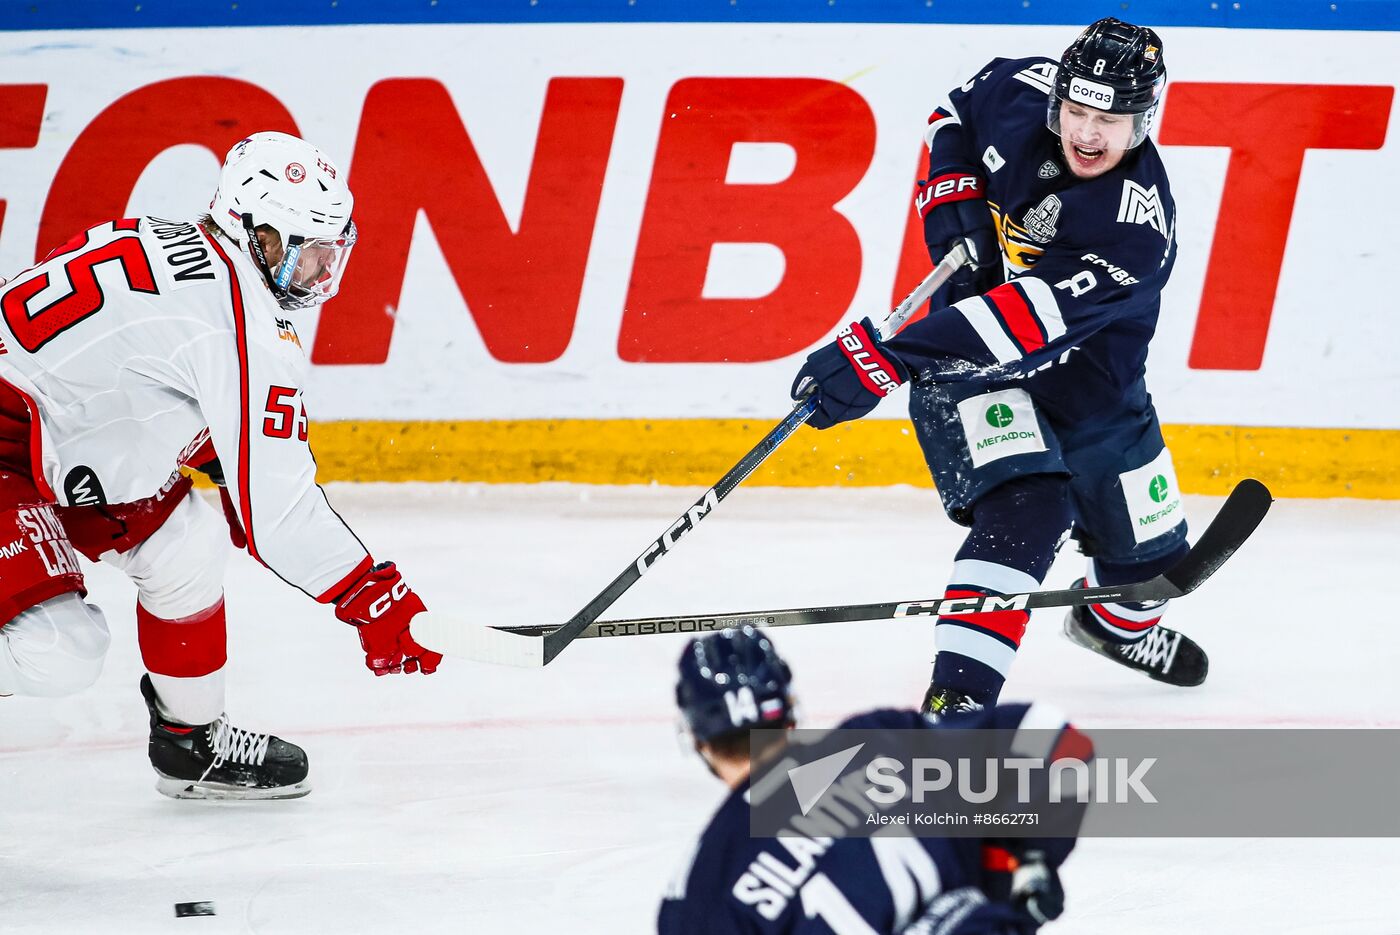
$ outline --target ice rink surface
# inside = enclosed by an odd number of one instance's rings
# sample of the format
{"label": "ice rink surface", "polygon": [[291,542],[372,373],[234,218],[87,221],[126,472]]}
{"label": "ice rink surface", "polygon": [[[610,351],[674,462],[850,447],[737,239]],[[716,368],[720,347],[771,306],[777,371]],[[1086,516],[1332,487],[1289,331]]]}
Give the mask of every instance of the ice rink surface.
{"label": "ice rink surface", "polygon": [[[579,641],[545,670],[512,670],[449,660],[435,676],[374,678],[364,667],[353,631],[243,555],[229,571],[229,710],[236,725],[274,732],[309,750],[313,794],[291,802],[219,804],[168,800],[153,791],[130,585],[113,569],[90,569],[89,589],[113,626],[113,647],[100,683],[82,695],[57,701],[0,698],[0,932],[303,932],[638,933],[650,930],[661,891],[725,790],[677,746],[671,692],[681,635]],[[1400,634],[1389,599],[1400,538],[1400,502],[1280,501],[1252,541],[1201,590],[1172,607],[1168,620],[1200,641],[1212,657],[1209,681],[1197,690],[1164,687],[1073,646],[1059,634],[1060,611],[1037,611],[1003,698],[1052,700],[1085,727],[1400,727]],[[698,490],[569,486],[336,485],[329,496],[378,558],[394,559],[433,609],[478,624],[550,623],[568,619],[692,501]],[[608,613],[612,617],[939,597],[961,532],[944,518],[931,490],[742,489]],[[1065,868],[1068,913],[1049,933],[1400,932],[1400,841],[1260,839],[1084,840]],[[777,629],[773,640],[792,664],[806,726],[828,725],[857,710],[918,702],[932,658],[930,621]],[[1066,549],[1046,586],[1065,587],[1079,574],[1083,559]],[[212,900],[216,917],[175,918],[174,903]],[[1197,496],[1187,504],[1198,531],[1221,501]],[[1372,601],[1345,598],[1340,589],[1365,589]]]}

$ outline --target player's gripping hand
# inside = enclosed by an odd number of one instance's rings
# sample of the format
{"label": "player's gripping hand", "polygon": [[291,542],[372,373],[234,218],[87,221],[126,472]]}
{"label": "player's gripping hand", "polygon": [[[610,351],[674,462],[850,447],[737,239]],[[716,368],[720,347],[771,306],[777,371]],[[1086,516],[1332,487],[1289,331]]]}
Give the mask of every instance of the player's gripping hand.
{"label": "player's gripping hand", "polygon": [[1043,853],[1039,851],[1028,851],[1022,857],[1012,876],[1011,895],[1014,905],[1040,925],[1057,918],[1063,913],[1065,894],[1056,869],[1048,864]]}
{"label": "player's gripping hand", "polygon": [[998,280],[996,267],[1002,257],[990,209],[985,199],[985,182],[969,165],[950,165],[932,172],[928,181],[921,181],[916,203],[924,223],[924,239],[931,258],[935,265],[959,242],[966,241],[970,260],[950,277],[950,283],[958,287],[973,286],[979,292],[993,287]]}
{"label": "player's gripping hand", "polygon": [[410,619],[426,609],[418,595],[410,589],[392,562],[384,562],[373,567],[358,579],[336,602],[335,611],[337,618],[356,627],[364,650],[366,666],[379,676],[398,672],[432,674],[441,662],[443,656],[425,649],[414,641],[409,630]]}
{"label": "player's gripping hand", "polygon": [[857,419],[871,411],[880,401],[909,379],[908,368],[878,340],[870,318],[843,328],[833,342],[810,354],[794,380],[791,395],[795,401],[811,391],[816,395],[816,410],[806,423],[818,429],[825,429],[841,422]]}

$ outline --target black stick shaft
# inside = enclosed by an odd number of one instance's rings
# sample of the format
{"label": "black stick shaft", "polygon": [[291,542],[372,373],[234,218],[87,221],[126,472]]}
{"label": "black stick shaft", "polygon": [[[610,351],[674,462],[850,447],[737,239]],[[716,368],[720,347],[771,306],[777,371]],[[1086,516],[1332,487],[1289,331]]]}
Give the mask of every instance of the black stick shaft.
{"label": "black stick shaft", "polygon": [[550,662],[646,573],[656,561],[668,554],[680,538],[692,530],[707,516],[775,450],[813,414],[816,403],[810,396],[805,398],[711,488],[671,525],[566,624],[544,634],[544,664]]}
{"label": "black stick shaft", "polygon": [[[1124,585],[1034,592],[974,598],[946,598],[918,601],[890,602],[716,614],[659,617],[597,622],[595,617],[582,623],[568,639],[702,632],[742,626],[778,627],[936,616],[943,613],[967,614],[1092,604],[1168,600],[1190,593],[1207,579],[1242,545],[1263,519],[1273,501],[1266,486],[1250,478],[1238,484],[1196,544],[1176,566],[1151,580]],[[529,626],[498,628],[507,632],[549,639],[565,628]]]}

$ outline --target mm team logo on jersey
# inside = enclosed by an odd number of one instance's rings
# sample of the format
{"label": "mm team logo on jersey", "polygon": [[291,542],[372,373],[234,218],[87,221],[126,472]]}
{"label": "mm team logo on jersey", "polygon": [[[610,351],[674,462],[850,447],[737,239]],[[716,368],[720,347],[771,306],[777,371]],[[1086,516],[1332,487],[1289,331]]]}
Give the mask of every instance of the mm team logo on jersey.
{"label": "mm team logo on jersey", "polygon": [[91,468],[80,465],[69,471],[63,482],[63,488],[68,504],[74,506],[84,506],[104,504],[108,501],[95,473]]}
{"label": "mm team logo on jersey", "polygon": [[1137,224],[1144,224],[1159,232],[1165,238],[1170,239],[1170,223],[1156,185],[1145,189],[1131,180],[1125,178],[1117,218],[1118,223]]}
{"label": "mm team logo on jersey", "polygon": [[1026,232],[1031,239],[1043,244],[1049,243],[1057,234],[1056,225],[1062,206],[1060,199],[1056,195],[1050,194],[1039,205],[1027,212],[1023,219]]}
{"label": "mm team logo on jersey", "polygon": [[1039,168],[1038,173],[1038,177],[1043,180],[1047,180],[1055,178],[1060,175],[1060,170],[1053,160],[1046,160]]}

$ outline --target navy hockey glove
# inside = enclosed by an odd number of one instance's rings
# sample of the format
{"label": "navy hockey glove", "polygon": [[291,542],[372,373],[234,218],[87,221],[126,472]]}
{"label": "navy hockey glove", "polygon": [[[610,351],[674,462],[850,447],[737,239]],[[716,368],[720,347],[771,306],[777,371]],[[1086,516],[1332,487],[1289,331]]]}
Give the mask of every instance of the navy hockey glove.
{"label": "navy hockey glove", "polygon": [[1065,894],[1056,869],[1048,864],[1042,852],[1033,850],[1025,853],[1013,873],[1011,891],[1013,904],[1040,925],[1057,918],[1063,913]]}
{"label": "navy hockey glove", "polygon": [[970,261],[958,270],[948,281],[956,287],[974,286],[977,292],[986,291],[1001,282],[997,270],[1001,255],[992,215],[985,198],[986,183],[970,166],[954,165],[935,170],[927,181],[922,181],[914,202],[924,222],[924,237],[931,259],[936,265],[960,241],[967,240]]}
{"label": "navy hockey glove", "polygon": [[926,905],[921,916],[915,919],[901,931],[901,935],[1020,935],[1026,930],[1011,906],[991,901],[973,885],[967,885],[940,894]]}
{"label": "navy hockey glove", "polygon": [[884,398],[909,379],[908,368],[881,344],[869,317],[842,329],[834,341],[810,354],[795,378],[791,392],[793,400],[800,399],[809,392],[815,392],[816,410],[806,423],[817,429],[825,429],[842,422],[859,418],[870,412]]}

